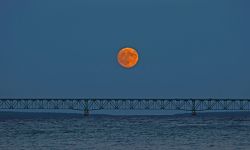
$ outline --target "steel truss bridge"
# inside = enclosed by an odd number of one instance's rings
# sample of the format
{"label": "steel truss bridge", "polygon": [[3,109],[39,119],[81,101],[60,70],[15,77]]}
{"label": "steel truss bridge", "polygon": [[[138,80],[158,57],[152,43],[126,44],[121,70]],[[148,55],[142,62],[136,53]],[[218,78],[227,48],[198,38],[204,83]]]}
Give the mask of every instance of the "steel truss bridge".
{"label": "steel truss bridge", "polygon": [[0,99],[0,110],[7,109],[11,110],[20,109],[54,109],[77,110],[84,111],[84,115],[89,115],[89,112],[95,110],[177,110],[188,111],[192,113],[193,116],[197,112],[202,111],[225,110],[232,110],[237,111],[250,110],[250,99]]}

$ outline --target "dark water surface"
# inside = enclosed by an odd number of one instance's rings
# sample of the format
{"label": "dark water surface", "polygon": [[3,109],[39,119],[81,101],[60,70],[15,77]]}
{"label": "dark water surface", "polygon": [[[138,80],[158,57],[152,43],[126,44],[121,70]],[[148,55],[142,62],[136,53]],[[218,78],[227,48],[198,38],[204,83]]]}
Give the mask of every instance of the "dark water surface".
{"label": "dark water surface", "polygon": [[0,120],[0,150],[17,149],[100,149],[109,150],[114,149],[121,150],[160,149],[206,149],[243,149],[250,150],[250,115],[240,114],[235,115],[206,115],[193,117],[189,115],[167,116],[104,116],[76,117],[72,116],[64,118],[65,117],[31,118],[14,118],[10,119],[2,118]]}

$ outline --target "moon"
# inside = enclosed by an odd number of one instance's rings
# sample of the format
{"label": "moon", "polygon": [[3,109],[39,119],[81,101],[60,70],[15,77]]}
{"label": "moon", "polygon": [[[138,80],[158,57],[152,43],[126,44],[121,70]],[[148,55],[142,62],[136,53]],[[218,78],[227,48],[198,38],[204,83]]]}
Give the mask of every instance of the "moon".
{"label": "moon", "polygon": [[129,69],[129,68],[133,68],[138,62],[139,59],[137,51],[133,48],[127,47],[126,48],[122,48],[119,52],[117,56],[118,63],[123,67]]}

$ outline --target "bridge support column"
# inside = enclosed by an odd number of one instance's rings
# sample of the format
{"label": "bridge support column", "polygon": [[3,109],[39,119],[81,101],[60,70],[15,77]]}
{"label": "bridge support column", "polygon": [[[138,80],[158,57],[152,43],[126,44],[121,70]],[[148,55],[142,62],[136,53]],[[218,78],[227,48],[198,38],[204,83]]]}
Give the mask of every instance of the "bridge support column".
{"label": "bridge support column", "polygon": [[192,116],[195,116],[196,114],[196,110],[192,110]]}
{"label": "bridge support column", "polygon": [[195,100],[192,100],[192,116],[195,116],[196,114],[196,107]]}
{"label": "bridge support column", "polygon": [[88,100],[84,100],[84,116],[89,116],[89,109]]}
{"label": "bridge support column", "polygon": [[84,109],[84,116],[89,116],[89,109]]}

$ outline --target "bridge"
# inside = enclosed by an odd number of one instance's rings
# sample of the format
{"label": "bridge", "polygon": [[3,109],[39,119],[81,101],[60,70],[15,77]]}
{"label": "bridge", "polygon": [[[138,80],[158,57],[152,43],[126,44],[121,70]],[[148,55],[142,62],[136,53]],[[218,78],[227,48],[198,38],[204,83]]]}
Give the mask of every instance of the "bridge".
{"label": "bridge", "polygon": [[0,110],[6,109],[10,110],[23,109],[53,109],[74,110],[78,110],[83,111],[85,116],[89,115],[90,111],[97,110],[157,110],[179,110],[191,112],[194,116],[197,112],[203,111],[224,110],[245,111],[250,110],[250,99],[90,99],[56,99],[23,99],[0,99]]}

